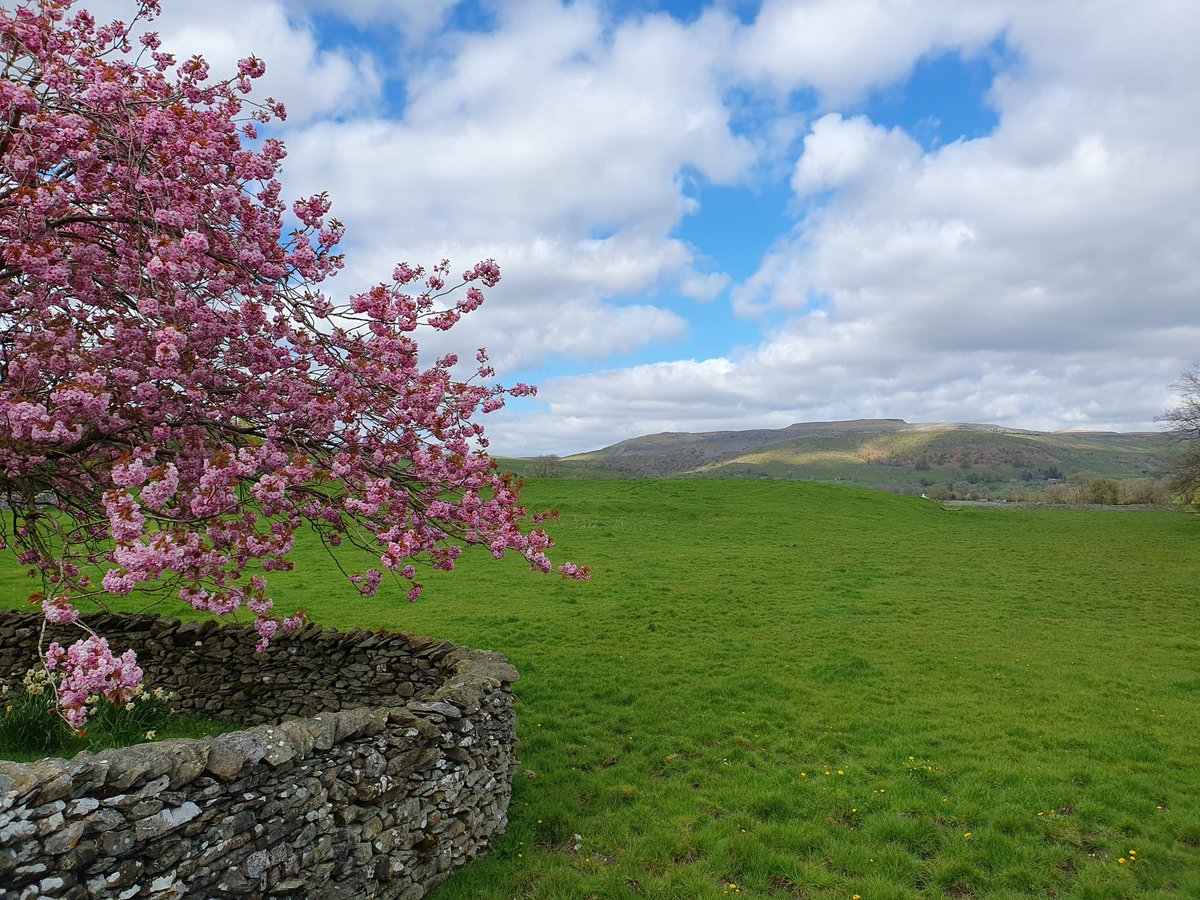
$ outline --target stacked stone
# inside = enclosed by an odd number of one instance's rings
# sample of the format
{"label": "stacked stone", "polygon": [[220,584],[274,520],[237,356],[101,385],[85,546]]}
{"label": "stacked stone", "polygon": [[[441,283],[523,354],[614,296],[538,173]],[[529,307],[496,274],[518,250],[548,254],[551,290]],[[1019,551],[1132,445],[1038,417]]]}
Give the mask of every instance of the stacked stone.
{"label": "stacked stone", "polygon": [[[167,741],[23,765],[0,761],[0,897],[260,897],[273,896],[417,898],[486,848],[504,829],[515,767],[515,718],[510,687],[518,675],[502,656],[402,636],[358,634],[352,642],[378,638],[364,650],[371,666],[389,663],[391,651],[404,644],[424,680],[418,699],[376,695],[374,706],[359,705],[360,691],[351,690],[346,708],[200,740]],[[291,640],[298,656],[324,653],[354,634],[330,640],[311,630]],[[139,616],[134,632],[179,634],[178,623],[144,629]],[[331,685],[340,677],[332,666],[318,667]],[[278,697],[241,709],[278,708]],[[0,620],[0,647],[15,628]],[[211,685],[189,685],[198,693]]]}
{"label": "stacked stone", "polygon": [[[294,635],[277,637],[263,654],[255,651],[257,636],[250,627],[220,626],[214,621],[188,622],[148,615],[93,614],[81,617],[88,626],[108,639],[115,652],[134,649],[149,685],[177,693],[179,712],[230,718],[252,724],[278,721],[282,716],[311,716],[317,713],[366,705],[390,705],[425,696],[436,688],[439,668],[451,656],[468,652],[448,642],[439,642],[405,633],[372,632],[356,629],[346,632],[311,625]],[[42,616],[0,611],[0,679],[17,680],[35,663]],[[65,646],[81,636],[77,628],[48,626],[45,643],[56,640]]]}

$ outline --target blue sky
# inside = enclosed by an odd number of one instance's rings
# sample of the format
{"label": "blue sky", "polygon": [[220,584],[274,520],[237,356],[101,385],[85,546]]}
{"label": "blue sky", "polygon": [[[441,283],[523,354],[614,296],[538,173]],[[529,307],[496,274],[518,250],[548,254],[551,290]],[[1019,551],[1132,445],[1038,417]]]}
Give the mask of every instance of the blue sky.
{"label": "blue sky", "polygon": [[[287,101],[285,188],[293,195],[328,189],[348,229],[346,270],[329,287],[342,296],[387,276],[395,263],[496,257],[505,276],[482,309],[449,335],[430,338],[429,353],[489,347],[505,381],[534,381],[542,392],[486,419],[495,451],[519,455],[591,449],[642,433],[784,426],[795,421],[866,417],[985,422],[1040,429],[1146,429],[1171,400],[1169,382],[1197,358],[1200,210],[1200,67],[1188,36],[1200,33],[1200,5],[1168,2],[887,0],[575,0],[212,0],[204,5],[170,1],[156,28],[176,53],[202,52],[220,73],[252,51],[269,64],[264,91]],[[96,13],[128,13],[122,0],[97,0]]]}

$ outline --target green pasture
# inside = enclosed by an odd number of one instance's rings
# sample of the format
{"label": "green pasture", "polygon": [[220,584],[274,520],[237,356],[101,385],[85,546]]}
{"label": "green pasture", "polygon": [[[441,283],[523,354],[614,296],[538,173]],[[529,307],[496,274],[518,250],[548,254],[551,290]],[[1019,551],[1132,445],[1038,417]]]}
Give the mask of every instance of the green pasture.
{"label": "green pasture", "polygon": [[[455,573],[426,578],[426,597],[408,605],[397,589],[369,601],[356,597],[316,546],[302,547],[296,572],[271,577],[283,609],[305,606],[322,625],[409,630],[505,653],[518,668],[520,759],[508,832],[487,856],[453,877],[434,898],[704,898],[734,895],[786,898],[1200,897],[1200,519],[1183,513],[943,508],[928,501],[849,488],[790,482],[680,480],[595,482],[556,480],[530,484],[530,509],[558,507],[558,558],[591,565],[594,581],[580,585],[529,573],[518,559],[496,563],[485,553],[468,553]],[[14,565],[0,574],[0,584],[13,606],[29,588]]]}

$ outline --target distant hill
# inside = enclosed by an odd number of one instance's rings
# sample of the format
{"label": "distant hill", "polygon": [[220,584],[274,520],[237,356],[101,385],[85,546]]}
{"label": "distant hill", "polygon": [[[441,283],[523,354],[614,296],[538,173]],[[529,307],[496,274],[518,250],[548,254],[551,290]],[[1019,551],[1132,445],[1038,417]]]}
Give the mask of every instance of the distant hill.
{"label": "distant hill", "polygon": [[864,419],[847,421],[799,423],[784,428],[696,433],[662,433],[629,439],[601,449],[563,458],[562,473],[565,477],[602,478],[633,477],[771,478],[842,482],[892,489],[918,489],[923,485],[966,483],[997,486],[1014,482],[1046,484],[1080,472],[1117,479],[1165,475],[1172,445],[1168,436],[1158,432],[1041,432],[981,424],[949,423],[911,424],[899,419]]}

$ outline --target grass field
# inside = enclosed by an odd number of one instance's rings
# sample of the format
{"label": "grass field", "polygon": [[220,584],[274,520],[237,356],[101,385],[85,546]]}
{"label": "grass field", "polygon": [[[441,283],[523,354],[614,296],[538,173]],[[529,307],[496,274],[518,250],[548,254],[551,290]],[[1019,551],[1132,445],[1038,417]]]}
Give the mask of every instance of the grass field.
{"label": "grass field", "polygon": [[[796,897],[1199,897],[1200,885],[1200,519],[1177,513],[942,509],[929,501],[801,482],[693,481],[534,482],[527,492],[532,508],[557,505],[564,517],[554,530],[566,557],[593,567],[594,581],[571,585],[472,553],[451,576],[427,579],[426,598],[409,606],[394,593],[367,601],[352,596],[317,550],[305,550],[299,571],[272,580],[283,607],[305,605],[321,624],[410,630],[506,653],[518,668],[520,758],[509,830],[487,857],[453,877],[435,898]],[[10,568],[0,583],[9,598],[29,590]]]}

